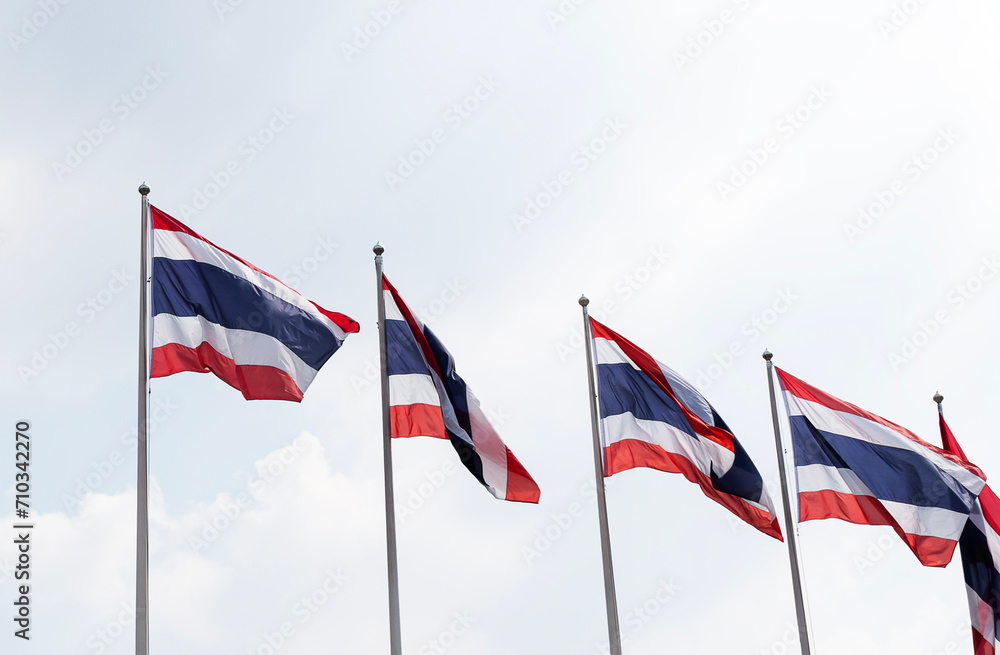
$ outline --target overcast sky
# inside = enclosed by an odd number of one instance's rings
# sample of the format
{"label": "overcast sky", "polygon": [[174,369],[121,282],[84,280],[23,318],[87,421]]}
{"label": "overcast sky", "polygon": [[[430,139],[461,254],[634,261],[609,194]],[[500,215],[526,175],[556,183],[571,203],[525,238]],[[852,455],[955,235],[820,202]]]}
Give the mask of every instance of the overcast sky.
{"label": "overcast sky", "polygon": [[[538,506],[497,501],[459,466],[449,444],[425,438],[394,444],[404,653],[595,655],[607,642],[579,297],[586,292],[599,318],[701,388],[741,441],[777,496],[777,470],[762,350],[796,377],[938,441],[933,393],[940,389],[955,437],[984,472],[1000,474],[995,418],[999,279],[1000,9],[986,0],[802,3],[791,0],[635,1],[272,3],[250,0],[148,3],[12,0],[0,12],[6,45],[0,47],[0,266],[4,348],[0,350],[0,425],[7,436],[0,460],[0,599],[9,617],[14,599],[14,428],[20,419],[31,423],[32,640],[24,644],[4,618],[0,651],[124,655],[133,649],[136,398],[140,183],[149,184],[152,204],[362,327],[322,369],[302,404],[245,400],[210,375],[180,374],[152,383],[151,653],[386,653],[388,640],[373,243],[384,243],[386,275],[456,357],[458,368],[543,492]],[[625,653],[773,654],[795,651],[794,612],[785,547],[735,519],[680,476],[634,469],[609,481],[608,504]],[[925,569],[889,529],[826,521],[801,526],[801,550],[817,654],[972,652],[964,584],[958,558],[946,569]]]}

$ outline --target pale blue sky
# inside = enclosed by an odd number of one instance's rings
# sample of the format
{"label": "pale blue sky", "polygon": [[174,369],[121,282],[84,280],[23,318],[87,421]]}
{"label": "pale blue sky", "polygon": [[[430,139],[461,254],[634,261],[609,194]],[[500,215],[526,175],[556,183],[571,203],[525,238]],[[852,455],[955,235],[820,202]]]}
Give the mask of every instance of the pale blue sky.
{"label": "pale blue sky", "polygon": [[[151,470],[157,489],[152,534],[152,653],[256,652],[287,621],[293,628],[280,653],[379,653],[387,650],[378,388],[368,381],[377,356],[372,244],[386,244],[386,274],[453,353],[464,378],[501,422],[500,434],[541,485],[538,507],[497,502],[465,472],[443,473],[455,456],[447,444],[419,439],[395,445],[397,499],[407,499],[431,478],[445,480],[399,528],[404,652],[422,655],[444,641],[453,655],[595,654],[606,637],[596,511],[583,486],[593,480],[584,356],[576,341],[581,291],[606,310],[603,321],[691,380],[704,377],[704,390],[769,481],[777,475],[761,350],[771,348],[777,365],[825,390],[937,440],[932,394],[940,388],[955,436],[987,474],[1000,471],[993,416],[999,283],[981,261],[998,256],[1000,9],[982,0],[948,3],[751,1],[426,3],[377,1],[343,5],[222,0],[155,5],[15,0],[2,13],[0,144],[0,297],[4,309],[0,422],[9,432],[22,417],[33,424],[34,640],[15,646],[24,653],[129,653],[133,634],[118,618],[133,593],[135,456],[127,433],[135,424],[140,182],[151,186],[151,202],[216,243],[278,276],[296,275],[303,295],[362,324],[324,368],[302,403],[250,402],[212,377],[184,374],[153,382],[153,399],[165,418],[152,436]],[[741,525],[681,477],[638,469],[616,476],[607,494],[626,653],[779,653],[793,613],[785,547]],[[801,527],[817,653],[905,653],[971,649],[961,569],[925,570],[889,530],[827,521]],[[191,547],[209,523],[252,489],[248,507],[206,548]],[[247,487],[293,442],[297,453],[270,484]],[[13,475],[0,473],[0,526],[12,522]],[[305,619],[298,601],[325,586],[338,590]],[[889,359],[920,331],[933,334],[903,363]],[[547,529],[560,534],[537,559],[530,552]],[[0,569],[0,600],[13,597],[13,580]],[[14,556],[10,538],[1,538],[0,565]],[[568,528],[555,528],[575,502],[581,505]],[[436,303],[447,288],[462,290],[453,303]],[[633,612],[650,602],[648,621]]]}

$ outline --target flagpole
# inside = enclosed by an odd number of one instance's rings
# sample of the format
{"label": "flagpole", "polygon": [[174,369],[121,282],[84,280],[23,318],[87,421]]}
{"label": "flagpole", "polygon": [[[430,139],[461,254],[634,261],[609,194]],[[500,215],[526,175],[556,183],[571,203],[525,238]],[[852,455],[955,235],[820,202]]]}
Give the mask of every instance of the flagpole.
{"label": "flagpole", "polygon": [[792,516],[784,449],[780,430],[773,377],[772,353],[765,349],[763,357],[766,361],[771,409],[779,469],[785,524],[785,534],[787,541],[791,571],[800,645],[802,655],[810,655],[811,650],[806,617],[804,596],[801,582],[799,556],[797,541],[797,523]]}
{"label": "flagpole", "polygon": [[149,187],[144,183],[137,189],[142,196],[141,207],[141,235],[139,353],[138,398],[138,415],[137,438],[138,446],[137,485],[136,593],[135,611],[136,625],[135,634],[136,644],[135,655],[148,655],[149,646],[148,581],[148,446],[147,436],[150,362],[149,324],[150,310],[149,306],[150,262]]}
{"label": "flagpole", "polygon": [[944,397],[938,392],[936,392],[933,399],[937,405],[938,410],[939,414],[943,416],[943,408],[942,404]]}
{"label": "flagpole", "polygon": [[605,470],[598,418],[597,393],[594,372],[593,342],[588,311],[589,299],[582,295],[578,301],[582,308],[586,345],[589,388],[589,399],[592,427],[598,512],[602,552],[609,637],[610,655],[622,655],[621,642],[613,570],[605,494]]}
{"label": "flagpole", "polygon": [[390,635],[390,655],[402,655],[400,623],[396,537],[392,468],[390,411],[389,406],[389,386],[387,356],[387,340],[383,280],[383,257],[384,248],[378,241],[374,247],[377,284],[377,310],[379,334],[382,408],[384,475],[387,547]]}

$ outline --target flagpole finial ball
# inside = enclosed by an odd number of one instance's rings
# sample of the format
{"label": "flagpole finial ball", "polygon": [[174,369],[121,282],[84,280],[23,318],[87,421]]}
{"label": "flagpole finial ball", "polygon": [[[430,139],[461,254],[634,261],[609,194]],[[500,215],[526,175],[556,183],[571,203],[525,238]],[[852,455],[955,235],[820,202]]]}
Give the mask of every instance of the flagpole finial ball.
{"label": "flagpole finial ball", "polygon": [[933,397],[933,400],[938,404],[939,404],[943,401],[944,397],[938,392],[937,391]]}
{"label": "flagpole finial ball", "polygon": [[380,242],[377,242],[373,248],[373,252],[377,255],[379,256],[383,254],[384,252],[384,248]]}
{"label": "flagpole finial ball", "polygon": [[766,348],[762,355],[763,359],[769,362],[772,360],[773,354],[768,350]]}
{"label": "flagpole finial ball", "polygon": [[586,307],[588,306],[590,301],[589,300],[585,295],[581,295],[581,296],[578,302],[582,307]]}
{"label": "flagpole finial ball", "polygon": [[139,193],[143,196],[145,196],[149,194],[150,190],[148,186],[144,183],[142,183],[138,189]]}

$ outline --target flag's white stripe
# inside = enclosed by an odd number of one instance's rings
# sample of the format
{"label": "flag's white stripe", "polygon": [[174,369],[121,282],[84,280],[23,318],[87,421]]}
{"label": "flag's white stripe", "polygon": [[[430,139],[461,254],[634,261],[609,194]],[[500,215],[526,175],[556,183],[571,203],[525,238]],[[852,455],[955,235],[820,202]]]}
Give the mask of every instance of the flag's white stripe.
{"label": "flag's white stripe", "polygon": [[938,507],[924,507],[877,498],[850,471],[814,464],[806,466],[797,467],[797,476],[800,493],[809,492],[831,491],[860,496],[869,496],[883,506],[905,533],[910,534],[956,540],[967,520],[967,516],[962,513]]}
{"label": "flag's white stripe", "polygon": [[384,288],[383,292],[386,320],[395,320],[405,322],[405,320],[401,312],[396,305],[393,298],[390,290]]}
{"label": "flag's white stripe", "polygon": [[389,376],[389,406],[399,406],[415,404],[422,404],[436,406],[440,406],[440,399],[431,375],[415,374],[394,374]]}
{"label": "flag's white stripe", "polygon": [[495,497],[501,499],[506,499],[508,474],[507,457],[507,448],[483,412],[478,400],[467,386],[467,398],[472,438],[483,465],[483,476],[488,488]]}
{"label": "flag's white stripe", "polygon": [[770,498],[767,492],[766,488],[762,488],[762,499],[763,503],[756,502],[742,496],[734,496],[756,508],[767,512],[772,518],[776,518],[776,514]]}
{"label": "flag's white stripe", "polygon": [[640,370],[638,366],[627,357],[618,344],[603,337],[594,337],[596,360],[597,365],[606,364],[628,364],[636,370]]}
{"label": "flag's white stripe", "polygon": [[950,540],[955,540],[959,537],[968,518],[965,514],[938,507],[923,507],[886,500],[878,500],[906,533],[924,536],[937,537]]}
{"label": "flag's white stripe", "polygon": [[670,453],[681,455],[690,461],[705,475],[709,475],[711,470],[711,458],[705,447],[704,442],[664,422],[638,419],[629,412],[602,419],[608,445],[631,439],[651,444]]}
{"label": "flag's white stripe", "polygon": [[307,389],[317,372],[273,336],[247,330],[231,329],[212,323],[202,317],[179,317],[167,314],[158,314],[153,321],[153,348],[171,344],[179,344],[193,349],[206,342],[221,355],[233,360],[237,365],[254,365],[275,367],[289,374],[301,390]]}
{"label": "flag's white stripe", "polygon": [[[390,290],[386,289],[383,291],[385,302],[386,321],[395,320],[406,324],[406,320],[402,313],[397,306],[394,301]],[[411,310],[411,313],[419,328],[423,331],[424,325],[420,318]]]}
{"label": "flag's white stripe", "polygon": [[974,589],[967,585],[967,594],[970,610],[972,627],[984,637],[991,645],[995,643],[995,622],[993,609],[985,600],[980,598]]}
{"label": "flag's white stripe", "polygon": [[155,228],[153,238],[154,246],[153,250],[154,256],[177,261],[190,260],[215,266],[247,281],[307,313],[330,329],[338,340],[342,341],[348,336],[344,330],[321,312],[306,298],[283,283],[249,267],[206,242],[185,233]]}
{"label": "flag's white stripe", "polygon": [[992,558],[995,565],[1000,564],[1000,536],[985,519],[982,512],[982,506],[977,498],[970,515],[970,521],[985,535]]}
{"label": "flag's white stripe", "polygon": [[820,464],[813,464],[804,466],[796,466],[797,483],[799,492],[832,491],[848,494],[870,496],[874,497],[873,493],[858,477],[853,470],[833,467]]}
{"label": "flag's white stripe", "polygon": [[708,425],[715,426],[713,414],[710,404],[690,383],[668,367],[658,361],[657,363],[678,399],[682,403],[693,413]]}
{"label": "flag's white stripe", "polygon": [[978,494],[985,483],[982,479],[955,463],[888,427],[852,413],[831,409],[821,404],[800,398],[786,391],[786,396],[790,416],[803,416],[818,430],[844,436],[879,445],[904,449],[920,455],[955,479],[973,494]]}

